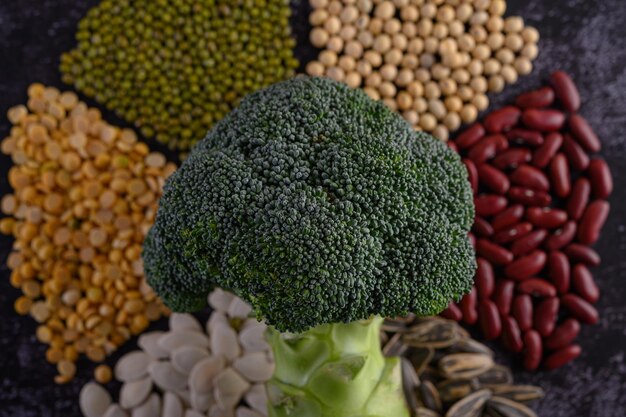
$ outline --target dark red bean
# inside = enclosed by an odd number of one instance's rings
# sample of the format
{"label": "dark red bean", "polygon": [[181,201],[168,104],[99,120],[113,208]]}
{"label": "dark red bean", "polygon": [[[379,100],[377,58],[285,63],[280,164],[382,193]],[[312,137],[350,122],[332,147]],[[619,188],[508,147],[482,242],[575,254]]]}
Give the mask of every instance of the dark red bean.
{"label": "dark red bean", "polygon": [[560,349],[568,345],[574,341],[578,335],[581,327],[579,322],[573,318],[568,318],[560,325],[556,327],[551,335],[545,340],[544,345],[546,349],[555,350]]}
{"label": "dark red bean", "polygon": [[552,159],[550,166],[550,172],[552,185],[556,195],[562,198],[567,197],[571,190],[571,185],[569,169],[566,158],[561,152]]}
{"label": "dark red bean", "polygon": [[567,73],[563,71],[556,71],[551,74],[550,82],[558,99],[566,110],[569,112],[576,112],[580,107],[581,99],[577,87]]}
{"label": "dark red bean", "polygon": [[523,356],[523,364],[524,368],[530,371],[537,369],[541,361],[543,352],[542,347],[542,340],[540,334],[535,330],[532,329],[525,332],[523,338],[524,345]]}
{"label": "dark red bean", "polygon": [[501,246],[498,245],[485,239],[478,239],[476,243],[476,251],[479,255],[483,257],[493,264],[498,265],[505,265],[510,263],[513,259],[513,254],[509,251]]}
{"label": "dark red bean", "polygon": [[570,286],[570,263],[567,257],[564,253],[557,251],[549,253],[548,260],[548,268],[549,276],[556,290],[561,294],[567,293]]}
{"label": "dark red bean", "polygon": [[487,217],[494,215],[502,211],[507,205],[507,200],[504,196],[489,194],[483,194],[478,196],[474,200],[475,206],[475,210],[476,214],[480,216]]}
{"label": "dark red bean", "polygon": [[523,108],[537,108],[548,107],[554,102],[555,94],[554,90],[550,87],[546,86],[535,90],[520,94],[517,98],[515,102],[518,107]]}
{"label": "dark red bean", "polygon": [[600,292],[590,271],[584,264],[576,264],[573,269],[572,278],[573,287],[577,294],[579,294],[582,298],[591,303],[596,303],[600,296]]}
{"label": "dark red bean", "polygon": [[511,187],[507,195],[512,202],[518,203],[522,204],[526,206],[548,206],[551,202],[551,197],[548,193],[541,191],[528,188],[518,187]]}
{"label": "dark red bean", "polygon": [[483,163],[492,158],[496,155],[497,151],[502,150],[507,146],[507,141],[502,135],[494,134],[495,135],[486,136],[482,139],[470,149],[467,155],[469,159],[473,161],[477,164]]}
{"label": "dark red bean", "polygon": [[464,149],[469,148],[478,142],[486,133],[484,127],[480,123],[476,123],[466,129],[457,137],[455,141],[457,145],[460,149]]}
{"label": "dark red bean", "polygon": [[546,337],[550,335],[554,330],[556,323],[560,303],[558,298],[554,297],[543,299],[536,307],[534,313],[534,319],[533,326],[541,336]]}
{"label": "dark red bean", "polygon": [[593,192],[597,198],[606,199],[612,193],[613,187],[613,182],[610,170],[607,163],[603,159],[593,158],[590,163],[589,168],[589,175]]}
{"label": "dark red bean", "polygon": [[550,229],[559,227],[566,223],[568,218],[567,213],[562,210],[545,207],[531,207],[526,210],[526,215],[529,221],[535,226]]}
{"label": "dark red bean", "polygon": [[485,258],[477,257],[477,268],[474,282],[477,292],[477,294],[480,299],[485,298],[489,298],[493,294],[495,285],[495,281],[493,268],[491,264]]}
{"label": "dark red bean", "polygon": [[505,151],[499,154],[491,161],[494,166],[500,169],[514,168],[522,164],[530,161],[532,156],[530,150],[523,148],[513,148]]}
{"label": "dark red bean", "polygon": [[524,110],[522,117],[522,121],[528,128],[541,131],[557,131],[561,129],[565,122],[565,114],[557,110],[549,109],[538,109],[533,108]]}
{"label": "dark red bean", "polygon": [[598,266],[601,261],[599,254],[594,250],[591,247],[579,244],[573,243],[568,245],[563,251],[567,255],[569,259],[575,262],[581,262],[587,265],[592,266]]}
{"label": "dark red bean", "polygon": [[557,292],[554,286],[546,281],[542,279],[536,278],[532,278],[523,281],[517,284],[517,290],[522,293],[531,295],[537,297],[556,297]]}
{"label": "dark red bean", "polygon": [[534,152],[532,162],[536,167],[541,168],[545,168],[557,152],[561,146],[563,142],[563,137],[560,133],[556,132],[550,132],[545,138],[544,144]]}
{"label": "dark red bean", "polygon": [[576,170],[582,171],[586,170],[589,165],[590,161],[589,157],[587,154],[577,142],[575,142],[569,134],[565,134],[562,149],[572,168]]}
{"label": "dark red bean", "polygon": [[585,118],[578,114],[572,114],[569,119],[569,127],[574,137],[583,148],[590,152],[599,152],[601,148],[601,142]]}
{"label": "dark red bean", "polygon": [[493,300],[496,305],[499,312],[502,316],[507,316],[510,312],[514,294],[515,287],[515,283],[513,281],[504,279],[497,282],[495,290],[493,296]]}
{"label": "dark red bean", "polygon": [[546,358],[544,362],[544,366],[547,370],[551,370],[559,368],[565,365],[578,357],[582,353],[582,348],[578,345],[571,345],[564,348],[560,349],[556,351]]}
{"label": "dark red bean", "polygon": [[546,253],[540,250],[537,250],[529,254],[519,258],[506,266],[504,272],[507,277],[517,280],[523,280],[533,276],[540,272],[545,266],[547,259]]}
{"label": "dark red bean", "polygon": [[527,222],[519,223],[508,228],[502,230],[496,233],[493,238],[493,241],[500,244],[507,243],[513,241],[530,233],[532,229],[532,225]]}
{"label": "dark red bean", "polygon": [[487,299],[479,301],[479,321],[482,332],[486,340],[493,340],[500,336],[502,328],[500,316],[495,304]]}
{"label": "dark red bean", "polygon": [[477,216],[474,220],[473,227],[472,225],[472,230],[477,236],[482,237],[488,237],[492,236],[494,232],[493,228],[489,222],[482,218]]}
{"label": "dark red bean", "polygon": [[533,319],[533,305],[531,296],[527,294],[519,294],[514,297],[513,302],[511,308],[511,312],[512,316],[516,319],[519,326],[522,331],[526,331],[532,327]]}
{"label": "dark red bean", "polygon": [[570,197],[568,199],[566,206],[567,212],[570,218],[574,220],[579,220],[582,216],[584,211],[587,206],[589,200],[591,189],[591,183],[587,178],[581,177],[575,181]]}
{"label": "dark red bean", "polygon": [[548,236],[545,242],[544,247],[548,250],[557,250],[569,244],[573,240],[577,230],[577,224],[573,221],[568,221],[562,228],[558,229],[552,233],[552,235]]}
{"label": "dark red bean", "polygon": [[517,107],[511,106],[505,106],[488,114],[483,121],[485,128],[492,133],[500,133],[505,131],[517,124],[521,115],[521,111]]}
{"label": "dark red bean", "polygon": [[443,311],[439,314],[443,317],[452,320],[459,322],[463,317],[462,313],[458,306],[455,303],[451,302],[448,307]]}
{"label": "dark red bean", "polygon": [[588,324],[594,324],[598,322],[599,318],[597,310],[588,302],[576,295],[572,294],[566,294],[561,297],[561,303],[572,315],[582,322]]}
{"label": "dark red bean", "polygon": [[607,201],[601,200],[594,201],[587,207],[579,224],[577,236],[578,240],[580,243],[589,245],[594,243],[598,240],[602,228],[608,216],[610,209],[610,205]]}
{"label": "dark red bean", "polygon": [[465,294],[458,304],[463,316],[463,321],[468,324],[471,325],[475,324],[478,319],[477,304],[477,295],[476,290],[474,287],[471,292],[467,294]]}
{"label": "dark red bean", "polygon": [[544,143],[544,139],[540,132],[536,131],[519,128],[515,128],[506,133],[507,139],[513,143],[532,147],[536,147],[540,146]]}
{"label": "dark red bean", "polygon": [[447,141],[446,144],[450,149],[457,153],[459,152],[459,149],[455,142],[451,141]]}
{"label": "dark red bean", "polygon": [[518,257],[519,256],[524,255],[538,248],[543,242],[548,235],[548,232],[544,229],[539,229],[531,232],[526,235],[515,240],[513,242],[510,249],[514,256]]}
{"label": "dark red bean", "polygon": [[550,183],[546,175],[538,169],[529,165],[520,165],[510,176],[510,181],[517,185],[549,192]]}
{"label": "dark red bean", "polygon": [[478,173],[479,178],[481,183],[494,192],[500,194],[505,194],[510,187],[510,183],[509,179],[503,172],[492,166],[487,164],[482,164],[477,167]]}
{"label": "dark red bean", "polygon": [[466,159],[462,160],[466,168],[468,175],[468,181],[469,181],[474,194],[476,194],[478,189],[478,174],[476,166],[472,160]]}
{"label": "dark red bean", "polygon": [[510,206],[498,214],[493,218],[491,223],[495,231],[500,230],[516,223],[523,217],[524,213],[524,208],[521,204],[516,204]]}
{"label": "dark red bean", "polygon": [[513,317],[510,316],[502,318],[502,340],[504,345],[509,351],[514,352],[521,352],[523,347],[521,332],[517,322]]}

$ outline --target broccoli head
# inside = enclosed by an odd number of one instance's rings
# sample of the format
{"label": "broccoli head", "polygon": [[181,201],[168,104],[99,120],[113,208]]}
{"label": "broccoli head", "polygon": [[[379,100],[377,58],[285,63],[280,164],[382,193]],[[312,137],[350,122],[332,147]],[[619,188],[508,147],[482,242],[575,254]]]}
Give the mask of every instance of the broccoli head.
{"label": "broccoli head", "polygon": [[419,315],[436,314],[470,289],[475,267],[474,252],[467,236],[474,214],[471,190],[459,156],[428,134],[416,132],[400,116],[360,92],[328,79],[300,77],[270,86],[248,96],[195,147],[177,172],[167,181],[154,226],[146,238],[143,255],[148,282],[174,311],[190,311],[203,307],[208,293],[216,286],[230,290],[252,304],[257,314],[280,331],[298,332],[323,323],[350,322],[376,315],[393,316],[414,312]]}

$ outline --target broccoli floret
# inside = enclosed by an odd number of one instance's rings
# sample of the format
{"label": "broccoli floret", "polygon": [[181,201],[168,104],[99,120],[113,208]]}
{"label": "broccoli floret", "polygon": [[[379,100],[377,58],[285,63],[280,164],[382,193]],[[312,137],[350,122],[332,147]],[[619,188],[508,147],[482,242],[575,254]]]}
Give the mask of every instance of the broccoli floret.
{"label": "broccoli floret", "polygon": [[376,315],[395,316],[413,312],[419,315],[436,314],[469,290],[475,267],[474,253],[467,236],[474,214],[471,190],[460,157],[428,134],[415,132],[400,116],[360,92],[328,79],[300,77],[270,86],[248,96],[196,146],[177,172],[167,181],[155,222],[145,241],[143,254],[148,282],[174,311],[189,311],[203,307],[208,293],[216,286],[230,290],[252,304],[257,314],[280,331],[298,332],[325,323],[346,323]]}

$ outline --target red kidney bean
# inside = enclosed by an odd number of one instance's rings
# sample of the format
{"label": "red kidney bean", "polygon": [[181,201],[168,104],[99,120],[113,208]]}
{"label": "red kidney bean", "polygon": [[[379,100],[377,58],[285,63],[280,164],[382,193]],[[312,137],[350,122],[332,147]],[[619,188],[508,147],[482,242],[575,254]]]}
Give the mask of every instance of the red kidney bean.
{"label": "red kidney bean", "polygon": [[560,133],[556,132],[550,132],[545,138],[544,144],[534,152],[532,160],[533,165],[539,168],[545,168],[549,163],[563,143],[563,137]]}
{"label": "red kidney bean", "polygon": [[513,260],[513,254],[506,249],[488,240],[484,239],[478,239],[476,243],[476,251],[479,255],[483,257],[493,264],[499,265],[503,265],[508,264]]}
{"label": "red kidney bean", "polygon": [[499,313],[503,316],[507,316],[510,312],[514,294],[515,284],[513,281],[504,279],[497,282],[495,290],[493,296],[493,300],[496,306]]}
{"label": "red kidney bean", "polygon": [[561,152],[552,159],[550,166],[550,173],[553,187],[557,196],[564,198],[568,196],[571,190],[571,185],[569,169],[566,158]]}
{"label": "red kidney bean", "polygon": [[520,165],[510,176],[511,182],[517,185],[549,192],[550,184],[548,178],[543,172],[536,168],[529,165]]}
{"label": "red kidney bean", "polygon": [[598,239],[602,228],[608,216],[610,209],[610,205],[607,201],[601,200],[594,201],[587,207],[579,224],[577,238],[580,243],[589,245],[595,243]]}
{"label": "red kidney bean", "polygon": [[521,332],[517,322],[513,317],[508,316],[502,318],[502,338],[505,348],[512,352],[521,352],[523,347]]}
{"label": "red kidney bean", "polygon": [[464,149],[469,148],[478,142],[486,133],[484,127],[479,123],[475,123],[462,132],[456,139],[455,141],[457,145],[460,149]]}
{"label": "red kidney bean", "polygon": [[569,127],[574,137],[583,148],[590,152],[599,152],[601,148],[601,142],[585,118],[578,114],[572,114],[569,119]]}
{"label": "red kidney bean", "polygon": [[477,257],[477,268],[474,282],[477,292],[477,294],[480,299],[485,298],[489,298],[493,294],[495,285],[495,281],[493,268],[491,264],[485,258]]}
{"label": "red kidney bean", "polygon": [[514,168],[522,164],[530,161],[532,156],[531,152],[527,149],[523,148],[511,148],[501,153],[494,158],[491,162],[494,166],[500,169]]}
{"label": "red kidney bean", "polygon": [[576,112],[580,107],[580,96],[577,87],[567,73],[563,71],[556,71],[551,74],[550,82],[558,99],[566,110],[569,112]]}
{"label": "red kidney bean", "polygon": [[524,332],[532,327],[533,319],[533,305],[531,296],[527,294],[519,294],[514,297],[511,308],[511,312],[512,316],[516,319],[520,329]]}
{"label": "red kidney bean", "polygon": [[594,250],[591,247],[579,244],[573,243],[567,246],[563,251],[571,260],[577,262],[581,262],[587,265],[592,266],[598,266],[601,261],[599,254]]}
{"label": "red kidney bean", "polygon": [[574,290],[585,300],[591,303],[596,303],[600,296],[600,292],[589,269],[583,264],[576,264],[573,269],[572,280]]}
{"label": "red kidney bean", "polygon": [[542,347],[542,340],[540,334],[535,330],[532,329],[525,332],[523,338],[524,347],[524,351],[523,364],[524,368],[531,371],[537,369],[541,361],[543,352]]}
{"label": "red kidney bean", "polygon": [[561,129],[565,122],[565,116],[561,111],[550,109],[538,109],[533,108],[524,110],[522,117],[522,121],[528,128],[541,131],[556,131]]}
{"label": "red kidney bean", "polygon": [[450,149],[457,153],[459,152],[459,149],[455,142],[451,141],[447,141],[446,144]]}
{"label": "red kidney bean", "polygon": [[549,233],[544,229],[538,229],[527,234],[527,235],[514,240],[510,248],[510,249],[514,256],[519,256],[524,255],[538,248],[545,239]]}
{"label": "red kidney bean", "polygon": [[549,253],[548,260],[548,266],[549,276],[557,291],[561,294],[567,293],[570,285],[570,263],[567,257],[564,253],[557,251]]}
{"label": "red kidney bean", "polygon": [[477,297],[476,290],[474,287],[471,292],[463,296],[463,297],[458,304],[463,316],[463,321],[470,325],[475,324],[478,319],[477,304]]}
{"label": "red kidney bean", "polygon": [[511,201],[522,204],[526,206],[546,206],[550,204],[552,199],[548,193],[541,191],[520,187],[511,187],[507,195]]}
{"label": "red kidney bean", "polygon": [[487,217],[494,215],[502,211],[507,205],[507,199],[502,196],[490,194],[483,194],[478,196],[474,200],[475,206],[475,210],[476,214],[480,216]]}
{"label": "red kidney bean", "polygon": [[577,170],[582,171],[586,170],[589,165],[590,161],[589,157],[579,144],[575,142],[569,134],[565,134],[563,143],[562,148],[563,152],[571,165],[573,169]]}
{"label": "red kidney bean", "polygon": [[542,279],[536,278],[532,278],[521,282],[517,284],[517,290],[522,293],[531,295],[537,297],[556,297],[557,292],[554,286],[546,281]]}
{"label": "red kidney bean", "polygon": [[536,250],[529,254],[519,258],[506,266],[504,272],[507,277],[517,280],[523,280],[533,276],[540,272],[545,266],[547,258],[546,253],[540,250]]}
{"label": "red kidney bean", "polygon": [[451,320],[458,321],[459,321],[463,318],[463,314],[459,308],[455,303],[451,302],[447,308],[440,313],[441,316]]}
{"label": "red kidney bean", "polygon": [[560,249],[570,243],[573,239],[575,235],[577,230],[577,224],[573,221],[568,221],[562,228],[558,229],[551,234],[546,240],[544,246],[547,250],[556,250]]}
{"label": "red kidney bean", "polygon": [[550,87],[546,86],[535,90],[520,94],[517,98],[515,102],[518,107],[523,108],[537,108],[548,107],[554,102],[555,94],[554,90]]}
{"label": "red kidney bean", "polygon": [[564,348],[558,350],[553,353],[545,359],[544,363],[544,367],[548,370],[552,370],[563,366],[575,359],[581,354],[582,348],[578,345],[571,345]]}
{"label": "red kidney bean", "polygon": [[500,133],[509,129],[513,126],[517,124],[522,112],[517,107],[511,106],[506,106],[494,111],[485,117],[483,123],[487,131],[494,133]]}
{"label": "red kidney bean", "polygon": [[485,136],[476,144],[470,149],[467,155],[469,159],[473,161],[478,164],[485,162],[495,156],[501,142],[500,138],[497,137],[502,135],[495,135]]}
{"label": "red kidney bean", "polygon": [[530,233],[532,229],[532,225],[527,222],[519,223],[506,229],[504,229],[496,233],[493,238],[493,241],[500,244],[507,243],[513,241]]}
{"label": "red kidney bean", "polygon": [[505,194],[510,187],[510,183],[509,179],[503,172],[492,166],[487,164],[482,164],[477,167],[479,180],[483,184],[493,191],[499,194]]}
{"label": "red kidney bean", "polygon": [[545,207],[529,207],[526,212],[526,216],[531,223],[536,226],[550,229],[558,227],[566,223],[568,217],[566,212],[562,210]]}
{"label": "red kidney bean", "polygon": [[489,222],[482,218],[477,216],[474,220],[473,227],[472,225],[472,230],[477,236],[482,237],[487,237],[492,236],[494,232],[493,228]]}
{"label": "red kidney bean", "polygon": [[606,199],[612,193],[613,187],[613,182],[610,170],[607,163],[603,159],[593,158],[589,165],[589,175],[593,192],[597,198]]}
{"label": "red kidney bean", "polygon": [[567,201],[566,208],[569,217],[574,220],[578,220],[582,217],[584,210],[587,206],[591,190],[591,182],[586,178],[580,177],[575,182],[570,196]]}
{"label": "red kidney bean", "polygon": [[484,299],[479,302],[479,321],[482,332],[486,340],[493,340],[500,336],[502,327],[500,317],[496,305],[488,299]]}
{"label": "red kidney bean", "polygon": [[514,224],[518,222],[523,216],[524,212],[524,208],[521,204],[516,204],[510,206],[498,214],[493,218],[491,223],[495,231],[497,231]]}
{"label": "red kidney bean", "polygon": [[558,298],[554,297],[546,298],[537,305],[534,312],[534,319],[533,326],[541,336],[546,337],[550,335],[554,330],[556,322],[560,303]]}
{"label": "red kidney bean", "polygon": [[561,302],[566,309],[575,317],[579,320],[588,324],[594,324],[598,322],[599,318],[597,310],[588,302],[576,295],[572,294],[566,294],[561,297]]}
{"label": "red kidney bean", "polygon": [[476,194],[478,189],[478,175],[477,168],[473,161],[466,159],[462,160],[466,168],[468,175],[468,181],[469,181],[474,194]]}
{"label": "red kidney bean", "polygon": [[562,324],[556,327],[553,332],[544,342],[545,348],[552,350],[560,349],[572,343],[577,337],[581,327],[579,322],[574,319],[570,318],[565,320]]}
{"label": "red kidney bean", "polygon": [[516,144],[525,145],[533,147],[537,147],[542,145],[544,143],[544,139],[540,132],[519,128],[515,128],[506,133],[506,137],[512,142]]}

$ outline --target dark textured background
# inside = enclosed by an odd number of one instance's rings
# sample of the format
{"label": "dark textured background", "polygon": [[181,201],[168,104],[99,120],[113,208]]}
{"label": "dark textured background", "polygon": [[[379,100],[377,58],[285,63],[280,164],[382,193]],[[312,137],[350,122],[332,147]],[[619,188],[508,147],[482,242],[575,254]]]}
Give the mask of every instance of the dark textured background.
{"label": "dark textured background", "polygon": [[[604,295],[598,305],[602,318],[597,326],[585,326],[579,339],[585,351],[575,363],[557,371],[527,374],[515,365],[517,381],[542,385],[548,396],[534,407],[541,417],[626,417],[626,228],[623,217],[626,212],[625,167],[626,85],[626,0],[509,0],[507,14],[518,14],[541,31],[540,54],[533,73],[507,89],[495,100],[495,105],[510,101],[519,91],[536,86],[554,69],[563,69],[571,73],[580,88],[583,99],[582,114],[588,118],[604,142],[603,155],[612,167],[616,190],[611,198],[612,212],[601,240],[596,247],[603,257],[603,264],[593,271]],[[4,115],[9,107],[25,101],[27,85],[33,82],[41,82],[63,88],[57,69],[60,53],[74,46],[73,35],[78,21],[97,0],[0,0],[0,139],[9,133],[9,125]],[[94,365],[81,359],[77,378],[70,385],[58,386],[51,382],[56,370],[44,360],[45,347],[34,338],[35,324],[31,318],[16,316],[11,305],[20,293],[9,285],[5,260],[11,246],[11,240],[3,236],[0,240],[0,392],[0,417],[53,416],[78,417],[77,397],[81,386],[90,379]],[[299,43],[297,55],[305,63],[315,53],[307,43],[306,0],[295,0],[293,24]],[[10,191],[5,176],[10,166],[9,157],[0,156],[0,195]],[[124,124],[108,113],[109,122]],[[134,348],[133,340],[120,351]],[[511,361],[509,356],[501,353],[501,361]],[[119,354],[108,360],[111,365]],[[163,321],[152,327],[163,327]]]}

